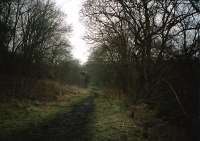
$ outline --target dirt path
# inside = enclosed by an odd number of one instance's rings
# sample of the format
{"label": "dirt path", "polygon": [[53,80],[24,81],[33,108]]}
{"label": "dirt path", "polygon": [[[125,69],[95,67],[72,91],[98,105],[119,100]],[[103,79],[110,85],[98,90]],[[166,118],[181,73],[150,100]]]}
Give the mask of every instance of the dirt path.
{"label": "dirt path", "polygon": [[38,127],[29,131],[26,131],[13,139],[9,139],[9,141],[90,141],[91,135],[89,135],[89,130],[88,125],[90,122],[90,117],[92,113],[93,115],[93,108],[94,96],[89,96],[83,100],[79,103],[73,106],[72,110],[69,112],[64,113],[60,114],[54,119],[45,124],[40,127]]}

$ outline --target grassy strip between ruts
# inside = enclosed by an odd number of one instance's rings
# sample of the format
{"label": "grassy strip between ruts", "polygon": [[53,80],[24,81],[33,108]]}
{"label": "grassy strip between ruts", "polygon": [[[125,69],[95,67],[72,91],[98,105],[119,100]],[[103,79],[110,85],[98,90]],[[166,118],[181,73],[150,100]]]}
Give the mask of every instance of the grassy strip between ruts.
{"label": "grassy strip between ruts", "polygon": [[16,134],[16,132],[18,132],[22,131],[31,127],[35,127],[39,125],[47,122],[54,118],[57,114],[61,113],[64,111],[69,111],[73,105],[79,102],[87,96],[88,96],[88,94],[85,90],[81,89],[77,89],[75,90],[77,91],[72,93],[68,92],[62,96],[59,100],[51,101],[41,101],[33,100],[35,101],[24,99],[26,100],[22,100],[12,99],[7,102],[0,103],[0,137],[7,136],[12,136],[12,134]]}

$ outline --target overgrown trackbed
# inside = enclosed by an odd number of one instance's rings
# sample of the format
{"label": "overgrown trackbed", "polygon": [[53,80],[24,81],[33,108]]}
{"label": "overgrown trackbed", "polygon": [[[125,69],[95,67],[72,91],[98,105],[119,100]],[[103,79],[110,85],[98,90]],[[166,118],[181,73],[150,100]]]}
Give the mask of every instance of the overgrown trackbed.
{"label": "overgrown trackbed", "polygon": [[90,121],[90,117],[93,112],[94,108],[93,104],[94,100],[94,96],[89,96],[83,100],[79,103],[73,106],[72,110],[69,112],[64,113],[60,114],[54,119],[48,122],[40,127],[38,127],[29,131],[25,131],[24,133],[20,133],[20,134],[11,139],[7,139],[10,141],[87,141],[91,140],[91,135],[89,135],[88,125]]}

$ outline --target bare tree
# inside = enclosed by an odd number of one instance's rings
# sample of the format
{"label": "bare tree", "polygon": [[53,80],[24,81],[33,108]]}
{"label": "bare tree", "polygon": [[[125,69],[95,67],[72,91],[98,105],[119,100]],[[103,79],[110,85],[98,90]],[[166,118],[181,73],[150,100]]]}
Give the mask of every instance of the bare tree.
{"label": "bare tree", "polygon": [[[85,3],[85,7],[83,10],[87,22],[91,32],[88,33],[89,37],[87,37],[95,42],[97,47],[104,47],[107,51],[109,61],[117,61],[119,66],[121,61],[127,68],[136,67],[140,73],[143,85],[141,87],[142,93],[148,97],[152,92],[155,85],[159,84],[166,71],[161,63],[171,58],[174,58],[182,52],[184,52],[185,48],[191,48],[195,34],[198,30],[198,23],[199,13],[195,10],[190,2],[186,0],[177,0],[173,1],[169,0],[161,1],[147,0],[130,1],[132,0],[117,0],[113,1],[103,0],[89,0]],[[125,69],[124,72],[126,74],[132,70]],[[180,42],[183,38],[185,42]],[[101,46],[98,44],[104,44]]]}

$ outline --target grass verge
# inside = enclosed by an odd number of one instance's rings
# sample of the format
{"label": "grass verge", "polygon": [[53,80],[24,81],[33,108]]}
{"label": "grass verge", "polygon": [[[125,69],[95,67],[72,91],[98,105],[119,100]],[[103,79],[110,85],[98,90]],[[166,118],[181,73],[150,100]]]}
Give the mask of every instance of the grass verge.
{"label": "grass verge", "polygon": [[75,104],[79,102],[87,96],[88,96],[87,92],[83,89],[71,88],[69,93],[69,91],[68,91],[57,99],[49,101],[42,101],[26,99],[21,100],[17,99],[13,99],[13,98],[6,102],[1,102],[0,105],[0,137],[4,138],[25,130],[31,127],[31,128],[36,127],[39,125],[47,122],[54,118],[57,114],[70,110],[73,106]]}
{"label": "grass verge", "polygon": [[[161,118],[157,117],[157,110],[149,107],[149,105],[142,103],[135,105],[127,106],[127,98],[119,97],[115,96],[109,97],[105,95],[100,95],[96,98],[95,103],[95,111],[93,119],[93,124],[91,128],[93,133],[93,141],[150,141],[172,141],[183,140],[181,141],[189,140],[187,136],[183,129],[166,121]],[[132,116],[130,112],[134,112],[134,116]]]}
{"label": "grass verge", "polygon": [[94,136],[92,141],[140,141],[144,141],[142,128],[136,126],[135,122],[129,116],[127,112],[127,109],[122,99],[116,98],[108,99],[102,96],[99,96],[95,101],[95,113],[93,118],[93,124],[91,128]]}

